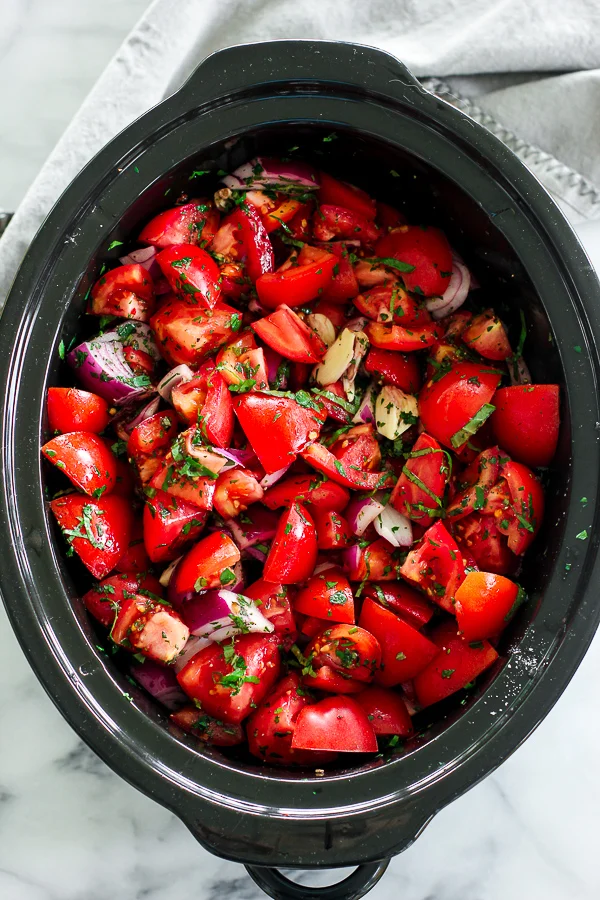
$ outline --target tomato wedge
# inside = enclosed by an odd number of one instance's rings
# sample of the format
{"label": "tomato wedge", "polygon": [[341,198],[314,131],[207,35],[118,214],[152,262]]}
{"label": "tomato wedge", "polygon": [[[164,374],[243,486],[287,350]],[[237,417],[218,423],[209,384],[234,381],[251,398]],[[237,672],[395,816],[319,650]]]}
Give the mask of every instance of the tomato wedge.
{"label": "tomato wedge", "polygon": [[383,258],[394,258],[413,267],[411,271],[401,273],[406,287],[409,291],[429,296],[443,295],[449,284],[453,266],[452,252],[446,236],[438,228],[403,225],[391,231],[379,240],[375,248],[376,256]]}
{"label": "tomato wedge", "polygon": [[238,467],[222,472],[219,476],[216,483],[213,501],[215,511],[225,519],[232,519],[242,514],[252,504],[263,499],[264,492],[257,479],[250,471]]}
{"label": "tomato wedge", "polygon": [[283,506],[288,506],[296,500],[316,506],[323,511],[331,511],[340,512],[346,508],[350,498],[349,490],[321,475],[301,475],[291,477],[281,481],[267,490],[261,502],[270,509],[276,509]]}
{"label": "tomato wedge", "polygon": [[163,590],[158,580],[153,576],[145,572],[140,574],[124,572],[109,577],[96,584],[82,596],[82,600],[87,609],[94,618],[106,627],[111,627],[114,621],[116,613],[124,599],[133,594],[139,594],[146,596],[162,597]]}
{"label": "tomato wedge", "polygon": [[148,321],[154,309],[155,299],[153,280],[146,269],[137,263],[120,266],[103,274],[94,285],[91,292],[88,310],[90,314],[100,316],[117,316],[143,322]]}
{"label": "tomato wedge", "polygon": [[360,289],[352,266],[349,259],[349,252],[344,242],[333,242],[322,245],[322,249],[333,254],[336,258],[332,273],[332,279],[320,296],[323,301],[335,304],[344,304],[347,300],[355,298],[358,294]]}
{"label": "tomato wedge", "polygon": [[368,753],[377,751],[377,742],[374,730],[365,712],[357,702],[349,697],[333,696],[320,701],[301,710],[296,721],[291,748],[323,751]]}
{"label": "tomato wedge", "polygon": [[152,563],[163,563],[177,558],[187,546],[197,539],[204,528],[207,516],[207,512],[190,503],[159,490],[150,489],[151,493],[147,498],[143,514],[144,547]]}
{"label": "tomato wedge", "polygon": [[404,701],[397,692],[382,687],[370,686],[356,696],[356,700],[366,713],[376,735],[397,735],[402,738],[410,737],[414,731],[411,719]]}
{"label": "tomato wedge", "polygon": [[366,192],[355,186],[346,182],[336,179],[324,172],[320,172],[320,180],[319,199],[322,204],[344,207],[372,220],[376,215],[376,203]]}
{"label": "tomato wedge", "polygon": [[346,519],[338,513],[334,511],[323,510],[316,505],[311,511],[317,531],[318,546],[319,550],[340,550],[350,545],[354,536]]}
{"label": "tomato wedge", "polygon": [[205,241],[210,242],[214,236],[219,226],[219,213],[211,199],[200,198],[162,212],[151,219],[141,231],[138,240],[142,243],[146,243],[162,249],[175,244],[199,244]]}
{"label": "tomato wedge", "polygon": [[355,619],[353,594],[349,583],[341,569],[335,565],[311,577],[303,588],[297,594],[293,604],[295,610],[309,616],[324,620],[323,628],[327,622],[338,623],[354,624]]}
{"label": "tomato wedge", "polygon": [[312,667],[317,669],[323,665],[361,682],[371,682],[378,672],[381,662],[381,648],[379,642],[373,634],[363,628],[346,624],[337,624],[329,627],[313,638],[304,652]]}
{"label": "tomato wedge", "polygon": [[394,482],[393,474],[386,472],[380,472],[364,471],[344,466],[340,460],[323,445],[313,440],[301,453],[303,459],[314,468],[340,485],[354,489],[368,491],[385,489],[392,486]]}
{"label": "tomato wedge", "polygon": [[105,441],[95,433],[80,431],[55,437],[42,447],[42,454],[69,478],[75,486],[87,494],[97,499],[112,491],[116,481],[116,458]]}
{"label": "tomato wedge", "polygon": [[92,432],[98,434],[106,428],[109,422],[109,404],[105,399],[93,393],[73,388],[50,387],[48,391],[47,402],[48,424],[52,432],[68,433],[77,431]]}
{"label": "tomato wedge", "polygon": [[170,445],[177,432],[177,420],[175,414],[171,411],[157,412],[143,421],[132,430],[127,445],[127,455],[135,459],[156,453]]}
{"label": "tomato wedge", "polygon": [[421,377],[417,360],[414,356],[400,353],[396,351],[382,349],[372,346],[364,361],[365,370],[384,383],[396,386],[408,393],[416,394],[421,385]]}
{"label": "tomato wedge", "polygon": [[450,613],[454,613],[454,599],[456,591],[465,578],[464,565],[461,553],[455,541],[441,522],[437,522],[426,531],[420,543],[410,551],[399,573],[408,580],[414,582],[425,591],[434,602]]}
{"label": "tomato wedge", "polygon": [[196,377],[188,382],[184,382],[173,389],[171,399],[174,408],[185,422],[190,425],[199,424],[202,432],[210,443],[223,448],[230,446],[234,427],[233,403],[225,380],[212,361],[205,361],[199,370]]}
{"label": "tomato wedge", "polygon": [[291,600],[294,594],[293,589],[280,583],[267,582],[264,578],[260,578],[251,585],[244,588],[244,595],[255,601],[260,601],[259,605],[261,613],[272,623],[275,633],[281,636],[283,645],[290,648],[297,635],[296,625],[292,611]]}
{"label": "tomato wedge", "polygon": [[160,663],[170,663],[181,653],[189,637],[189,629],[175,610],[168,606],[140,594],[123,600],[117,613],[110,634],[111,640],[118,645],[134,651],[140,652],[146,657]]}
{"label": "tomato wedge", "polygon": [[498,527],[508,538],[508,548],[517,555],[524,554],[536,536],[543,519],[545,504],[543,488],[534,473],[526,466],[521,463],[509,461],[502,466],[501,476],[506,482],[510,498],[509,505],[498,518]]}
{"label": "tomato wedge", "polygon": [[238,326],[240,314],[234,309],[224,304],[219,304],[211,309],[195,308],[180,300],[173,299],[162,305],[152,318],[150,324],[156,336],[161,354],[171,365],[187,364],[191,366],[197,366],[211,353],[227,342],[235,333],[234,326]]}
{"label": "tomato wedge", "polygon": [[221,291],[219,282],[220,274],[219,268],[213,259],[205,250],[191,243],[173,244],[161,251],[156,259],[171,288],[181,301],[189,305],[213,308],[219,300]]}
{"label": "tomato wedge", "polygon": [[500,446],[519,462],[535,467],[549,465],[554,456],[558,440],[560,422],[559,407],[559,386],[554,384],[529,384],[497,389],[492,401],[496,408],[491,418],[492,428]]}
{"label": "tomato wedge", "polygon": [[383,686],[390,687],[412,679],[427,666],[430,661],[437,655],[438,649],[433,643],[416,629],[389,610],[384,608],[368,596],[364,600],[358,624],[376,637],[381,647],[381,668],[375,673],[375,680]]}
{"label": "tomato wedge", "polygon": [[429,526],[442,511],[446,486],[449,478],[449,463],[444,452],[436,440],[423,431],[413,446],[390,498],[390,503],[397,511],[424,526]]}
{"label": "tomato wedge", "polygon": [[95,578],[103,579],[111,572],[129,544],[132,527],[132,511],[129,501],[120,496],[110,495],[97,500],[78,493],[72,493],[51,501],[50,507],[65,537],[72,549]]}
{"label": "tomato wedge", "polygon": [[194,705],[190,705],[174,712],[169,717],[170,721],[176,726],[203,742],[216,746],[225,747],[236,746],[244,741],[244,731],[240,725],[226,724],[213,718]]}
{"label": "tomato wedge", "polygon": [[344,566],[351,581],[394,581],[398,578],[399,566],[399,548],[395,548],[382,537],[365,546],[355,545],[345,551]]}
{"label": "tomato wedge", "polygon": [[420,350],[433,345],[442,336],[442,327],[436,322],[427,323],[406,328],[399,325],[388,325],[377,322],[369,322],[365,327],[365,331],[372,345],[381,349],[408,352]]}
{"label": "tomato wedge", "polygon": [[380,605],[387,609],[391,609],[399,617],[415,628],[420,629],[429,622],[435,612],[434,608],[425,598],[422,594],[402,582],[385,581],[380,583],[367,582],[364,587],[363,595],[378,601]]}
{"label": "tomato wedge", "polygon": [[296,362],[313,364],[321,361],[327,349],[326,345],[316,333],[310,329],[298,315],[282,302],[277,310],[264,318],[252,323],[252,328],[262,341],[282,356]]}
{"label": "tomato wedge", "polygon": [[314,522],[304,506],[296,502],[282,514],[279,524],[263,569],[263,576],[267,581],[285,584],[294,584],[305,581],[314,570],[317,556],[317,537]]}
{"label": "tomato wedge", "polygon": [[275,309],[283,304],[289,307],[301,306],[313,300],[331,284],[336,263],[336,256],[323,250],[305,245],[295,259],[293,264],[285,264],[276,271],[264,274],[256,281],[256,289],[260,302],[268,308]]}
{"label": "tomato wedge", "polygon": [[456,592],[455,611],[461,636],[467,641],[475,641],[496,636],[508,623],[525,597],[519,586],[504,576],[485,572],[469,572]]}
{"label": "tomato wedge", "polygon": [[469,348],[474,350],[487,359],[498,361],[506,360],[511,356],[512,350],[503,324],[499,318],[494,314],[493,310],[488,310],[473,318],[471,322],[461,335],[461,339]]}
{"label": "tomato wedge", "polygon": [[[264,274],[272,272],[274,267],[274,257],[272,245],[266,229],[259,212],[253,204],[246,202],[239,206],[225,218],[212,244],[212,249],[219,253],[224,253],[232,259],[243,261],[249,278],[254,283]],[[228,241],[229,247],[222,246],[221,238],[222,234],[230,236],[224,240]]]}
{"label": "tomato wedge", "polygon": [[226,587],[234,583],[236,578],[231,568],[240,560],[240,551],[226,532],[214,532],[200,540],[178,563],[169,581],[169,598],[178,606],[193,593],[214,588]]}
{"label": "tomato wedge", "polygon": [[363,315],[375,322],[400,325],[409,330],[414,326],[431,323],[431,316],[425,308],[418,305],[412,297],[403,289],[399,283],[390,283],[372,287],[354,298],[353,303]]}
{"label": "tomato wedge", "polygon": [[496,446],[484,451],[475,458],[456,480],[456,486],[458,490],[447,510],[447,516],[451,521],[455,521],[477,510],[485,510],[487,503],[487,495],[497,480],[501,462],[509,462],[508,457],[502,457],[500,449]]}
{"label": "tomato wedge", "polygon": [[363,247],[372,247],[380,235],[380,230],[374,221],[355,211],[341,206],[322,203],[313,216],[313,231],[315,238],[319,241],[327,242],[336,239],[348,239],[359,240]]}
{"label": "tomato wedge", "polygon": [[469,684],[496,661],[499,653],[485,640],[476,642],[472,645],[466,642],[457,632],[456,623],[447,622],[437,628],[431,637],[438,648],[438,653],[428,666],[415,678],[414,685],[418,701],[421,707],[427,707],[449,696]]}

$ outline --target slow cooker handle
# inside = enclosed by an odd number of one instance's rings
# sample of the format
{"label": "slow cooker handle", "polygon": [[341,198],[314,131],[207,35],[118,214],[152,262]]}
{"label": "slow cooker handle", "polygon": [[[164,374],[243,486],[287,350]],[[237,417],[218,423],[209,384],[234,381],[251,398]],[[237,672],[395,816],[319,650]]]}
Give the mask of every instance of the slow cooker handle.
{"label": "slow cooker handle", "polygon": [[297,86],[327,82],[341,86],[384,94],[396,100],[407,97],[407,93],[416,90],[422,94],[427,94],[413,74],[397,58],[375,47],[334,41],[288,41],[283,40],[233,46],[215,52],[202,61],[170,101],[182,101],[182,108],[188,113],[190,101],[196,105],[235,96],[240,93],[250,93],[261,85],[281,85],[282,92],[290,93],[290,82]]}
{"label": "slow cooker handle", "polygon": [[320,888],[308,887],[293,882],[276,869],[247,865],[247,872],[256,884],[273,900],[360,900],[378,883],[390,863],[390,859],[386,859],[379,862],[361,865],[350,875],[342,881],[336,884]]}

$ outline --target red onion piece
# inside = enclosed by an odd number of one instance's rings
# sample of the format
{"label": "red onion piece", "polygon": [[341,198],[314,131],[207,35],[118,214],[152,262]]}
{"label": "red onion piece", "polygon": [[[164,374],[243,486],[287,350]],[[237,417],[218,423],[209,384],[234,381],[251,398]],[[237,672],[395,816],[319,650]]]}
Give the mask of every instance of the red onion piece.
{"label": "red onion piece", "polygon": [[231,532],[234,540],[241,551],[258,544],[271,540],[275,534],[280,516],[277,511],[270,510],[259,504],[254,504],[238,518],[226,520],[225,524]]}
{"label": "red onion piece", "polygon": [[74,369],[79,381],[84,388],[101,396],[110,402],[119,404],[132,401],[147,395],[148,389],[142,376],[136,376],[126,360],[123,351],[123,346],[132,346],[149,354],[156,360],[160,357],[148,325],[137,322],[127,322],[120,325],[114,330],[82,343],[72,350],[67,357],[68,364]]}
{"label": "red onion piece", "polygon": [[173,668],[160,665],[147,658],[143,663],[138,661],[132,662],[130,668],[131,675],[138,683],[142,687],[158,701],[170,710],[174,710],[186,704],[189,700],[179,686]]}
{"label": "red onion piece", "polygon": [[183,650],[176,658],[170,667],[177,673],[183,669],[188,662],[202,650],[213,644],[209,639],[195,636],[190,636],[187,641]]}
{"label": "red onion piece", "polygon": [[262,157],[258,157],[238,167],[232,174],[223,177],[222,182],[231,189],[238,190],[251,190],[267,187],[276,187],[281,191],[288,191],[296,189],[318,189],[320,184],[317,172],[311,167],[301,162],[279,160]]}
{"label": "red onion piece", "polygon": [[[236,465],[238,465],[245,468],[257,462],[257,458],[253,450],[247,449],[216,448],[215,452],[229,460]],[[233,466],[229,466],[231,469]]]}
{"label": "red onion piece", "polygon": [[471,285],[471,277],[468,268],[462,263],[454,259],[452,274],[447,288],[442,296],[427,299],[425,304],[427,309],[436,320],[442,319],[452,314],[466,301]]}
{"label": "red onion piece", "polygon": [[131,409],[131,404],[121,408],[111,420],[111,424],[120,440],[127,441],[135,427],[157,412],[160,404],[160,397],[156,396],[136,411]]}
{"label": "red onion piece", "polygon": [[269,633],[273,631],[273,626],[259,610],[254,601],[241,594],[226,590],[212,590],[197,594],[183,606],[181,613],[192,635],[208,638],[213,641],[221,641],[241,633]]}
{"label": "red onion piece", "polygon": [[365,327],[368,322],[368,318],[359,316],[350,320],[346,323],[345,327],[351,331],[356,332],[363,332]]}
{"label": "red onion piece", "polygon": [[[287,390],[288,382],[286,359],[271,348],[265,345],[263,349],[267,371],[268,380],[270,387],[279,390]],[[282,371],[278,374],[281,365]]]}
{"label": "red onion piece", "polygon": [[344,516],[348,522],[354,534],[361,536],[366,529],[385,508],[384,504],[379,501],[376,496],[363,496],[352,500],[346,509]]}
{"label": "red onion piece", "polygon": [[265,552],[259,549],[255,546],[247,547],[244,552],[246,556],[250,556],[262,563],[266,562],[267,555]]}
{"label": "red onion piece", "polygon": [[356,414],[351,421],[356,424],[361,424],[375,421],[375,400],[377,392],[377,386],[372,382],[367,387]]}
{"label": "red onion piece", "polygon": [[257,314],[264,317],[270,314],[273,310],[268,309],[259,303],[257,299],[253,297],[248,304],[248,310],[253,313]]}
{"label": "red onion piece", "polygon": [[131,264],[141,264],[148,272],[153,279],[162,277],[162,271],[156,260],[158,249],[153,246],[146,247],[133,251],[125,256],[121,257],[119,261],[124,265]]}
{"label": "red onion piece", "polygon": [[174,388],[185,382],[192,380],[194,377],[194,372],[185,364],[181,364],[172,369],[162,378],[157,387],[157,391],[164,400],[169,403],[171,402],[171,395]]}
{"label": "red onion piece", "polygon": [[353,545],[342,552],[342,564],[345,571],[349,573],[353,573],[357,571],[360,563],[361,555],[361,548],[357,545]]}
{"label": "red onion piece", "polygon": [[508,365],[510,379],[512,386],[532,383],[532,378],[529,369],[522,356],[520,356],[513,362],[509,360]]}
{"label": "red onion piece", "polygon": [[178,563],[182,558],[182,555],[171,562],[169,564],[165,570],[161,573],[159,580],[160,584],[164,587],[168,587],[173,573]]}
{"label": "red onion piece", "polygon": [[280,480],[286,473],[293,463],[290,464],[275,472],[266,475],[261,479],[259,483],[261,487],[265,490],[272,486]]}
{"label": "red onion piece", "polygon": [[316,565],[313,572],[313,576],[317,575],[324,571],[326,571],[334,567],[334,563],[331,561],[324,561],[326,562],[321,562]]}
{"label": "red onion piece", "polygon": [[409,519],[388,505],[383,510],[373,521],[374,526],[377,533],[395,547],[409,547],[412,543],[412,525]]}

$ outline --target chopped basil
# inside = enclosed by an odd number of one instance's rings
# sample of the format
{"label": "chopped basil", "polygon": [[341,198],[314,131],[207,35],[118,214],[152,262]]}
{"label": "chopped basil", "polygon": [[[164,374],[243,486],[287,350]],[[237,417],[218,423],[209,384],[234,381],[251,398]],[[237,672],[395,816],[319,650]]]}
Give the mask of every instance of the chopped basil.
{"label": "chopped basil", "polygon": [[454,448],[458,448],[468,441],[471,436],[475,434],[478,430],[495,410],[495,406],[486,402],[470,421],[465,424],[461,429],[452,436],[451,443]]}

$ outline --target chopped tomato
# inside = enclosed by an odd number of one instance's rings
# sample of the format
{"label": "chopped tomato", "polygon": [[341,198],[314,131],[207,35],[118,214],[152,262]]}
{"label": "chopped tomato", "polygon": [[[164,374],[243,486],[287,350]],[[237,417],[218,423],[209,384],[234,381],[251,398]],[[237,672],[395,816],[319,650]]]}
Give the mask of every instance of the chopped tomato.
{"label": "chopped tomato", "polygon": [[[463,517],[477,510],[484,510],[487,505],[487,495],[497,480],[501,461],[501,452],[497,446],[481,452],[456,480],[457,491],[447,509],[447,517],[454,521]],[[503,461],[509,461],[505,457]]]}
{"label": "chopped tomato", "polygon": [[301,453],[303,459],[320,472],[339,484],[357,490],[363,490],[368,491],[384,489],[393,485],[393,476],[387,472],[360,471],[350,467],[346,468],[329,449],[313,440]]}
{"label": "chopped tomato", "polygon": [[395,208],[383,202],[378,201],[376,205],[377,213],[376,218],[382,229],[386,232],[399,226],[406,224],[406,217]]}
{"label": "chopped tomato", "polygon": [[443,295],[449,284],[453,266],[451,248],[444,234],[438,228],[403,225],[391,231],[379,240],[375,248],[376,255],[381,258],[393,258],[413,267],[410,271],[401,273],[406,289],[426,296]]}
{"label": "chopped tomato", "polygon": [[297,256],[292,257],[293,262],[288,261],[275,272],[263,274],[256,282],[256,288],[260,302],[268,308],[275,309],[283,304],[289,307],[301,306],[314,299],[330,285],[337,257],[327,251],[305,245]]}
{"label": "chopped tomato", "polygon": [[340,304],[322,295],[312,306],[312,313],[326,316],[332,323],[337,330],[344,327],[348,320],[345,309]]}
{"label": "chopped tomato", "polygon": [[170,445],[177,432],[177,419],[172,411],[156,413],[143,421],[132,430],[127,445],[127,455],[135,459],[153,454]]}
{"label": "chopped tomato", "polygon": [[382,687],[370,686],[356,696],[356,700],[366,713],[376,735],[397,735],[402,738],[410,737],[414,731],[409,713],[405,702],[397,692]]}
{"label": "chopped tomato", "polygon": [[189,705],[170,714],[169,719],[173,724],[202,741],[215,746],[225,747],[236,746],[244,741],[244,731],[240,725],[226,724],[213,718],[194,705]]}
{"label": "chopped tomato", "polygon": [[348,546],[351,542],[354,536],[346,519],[337,512],[329,510],[324,510],[317,506],[311,509],[317,531],[318,546],[319,550],[340,550]]}
{"label": "chopped tomato", "polygon": [[458,621],[459,633],[465,641],[475,641],[496,636],[503,629],[513,616],[523,596],[523,592],[518,585],[502,575],[483,572],[469,572],[456,593],[455,613]]}
{"label": "chopped tomato", "polygon": [[435,439],[424,432],[419,436],[408,456],[390,499],[391,505],[402,514],[424,526],[429,526],[437,515],[442,511],[445,491],[449,478],[449,462],[446,454]]}
{"label": "chopped tomato", "polygon": [[528,384],[498,389],[493,398],[495,410],[491,418],[492,427],[499,445],[519,462],[535,467],[549,465],[555,454],[558,438],[560,421],[559,410],[559,386],[552,384]]}
{"label": "chopped tomato", "polygon": [[431,636],[438,648],[438,653],[428,666],[415,678],[414,685],[418,701],[421,707],[427,707],[449,696],[469,684],[496,661],[498,655],[496,651],[486,640],[478,641],[472,646],[458,634],[455,622],[447,622],[437,628]]}
{"label": "chopped tomato", "polygon": [[190,634],[188,627],[174,609],[141,594],[137,594],[133,597],[124,599],[121,603],[110,633],[112,641],[118,645],[134,651],[140,652],[146,657],[160,663],[170,663],[181,653]]}
{"label": "chopped tomato", "polygon": [[513,353],[503,324],[493,311],[488,309],[483,313],[473,318],[471,322],[461,335],[462,341],[471,349],[476,351],[485,358],[496,361],[506,360]]}
{"label": "chopped tomato", "polygon": [[201,539],[178,563],[171,577],[169,585],[169,597],[180,602],[195,592],[215,588],[225,587],[236,580],[231,569],[240,559],[240,551],[227,533],[217,531]]}
{"label": "chopped tomato", "polygon": [[384,383],[396,386],[408,393],[416,394],[421,385],[421,377],[417,360],[414,356],[400,353],[396,351],[381,349],[377,347],[371,347],[364,361],[365,370]]}
{"label": "chopped tomato", "polygon": [[144,322],[148,321],[154,310],[155,298],[153,281],[147,270],[139,264],[127,264],[108,271],[101,276],[92,288],[88,310],[90,314],[101,316],[117,316]]}
{"label": "chopped tomato", "polygon": [[347,624],[337,624],[329,627],[313,638],[306,649],[305,654],[312,668],[317,669],[323,665],[341,672],[353,679],[363,682],[371,682],[380,668],[381,660],[381,650],[379,642],[373,634],[363,628]]}
{"label": "chopped tomato", "polygon": [[250,471],[238,467],[221,473],[217,479],[213,501],[214,508],[219,515],[226,519],[230,519],[240,515],[253,503],[262,500],[264,492],[257,479]]}
{"label": "chopped tomato", "polygon": [[116,459],[106,442],[95,433],[81,431],[60,435],[47,442],[42,448],[43,455],[66,475],[76,487],[97,499],[112,491],[116,480]]}
{"label": "chopped tomato", "polygon": [[414,627],[420,629],[429,622],[433,615],[435,610],[422,594],[402,582],[385,581],[380,584],[367,582],[364,587],[364,596],[377,600],[385,609],[390,609],[403,620]]}
{"label": "chopped tomato", "polygon": [[185,456],[182,462],[176,462],[170,452],[165,458],[159,461],[159,466],[149,482],[151,488],[163,491],[174,497],[195,505],[199,510],[208,511],[212,510],[217,476],[192,475],[184,473],[184,467],[189,467],[189,458]]}
{"label": "chopped tomato", "polygon": [[281,194],[281,202],[270,211],[263,213],[262,220],[268,234],[278,229],[292,220],[301,209],[303,205],[300,200]]}
{"label": "chopped tomato", "polygon": [[381,349],[408,352],[424,349],[434,344],[440,337],[442,333],[442,327],[436,322],[427,323],[412,327],[403,327],[399,325],[388,325],[370,321],[365,328],[365,332],[373,345]]}
{"label": "chopped tomato", "polygon": [[291,599],[294,590],[287,585],[279,583],[267,582],[264,578],[260,578],[251,585],[244,588],[244,595],[258,603],[261,613],[273,624],[274,632],[282,637],[284,645],[291,646],[297,634],[296,626],[291,604]]}
{"label": "chopped tomato", "polygon": [[366,192],[351,184],[336,179],[324,172],[320,172],[320,180],[319,199],[321,204],[343,207],[353,211],[370,220],[374,219],[376,214],[376,203]]}
{"label": "chopped tomato", "polygon": [[95,578],[103,579],[111,572],[129,544],[131,534],[133,517],[130,503],[121,496],[111,495],[95,500],[82,494],[72,493],[51,501],[50,507],[68,543]]}
{"label": "chopped tomato", "polygon": [[147,554],[144,544],[142,519],[136,518],[133,523],[130,540],[128,546],[118,561],[115,568],[121,573],[146,571],[150,566],[150,560]]}
{"label": "chopped tomato", "polygon": [[264,566],[263,575],[267,581],[285,584],[293,584],[305,581],[313,571],[317,556],[317,539],[315,525],[306,508],[299,503],[295,503],[282,514],[268,555]]}
{"label": "chopped tomato", "polygon": [[306,584],[298,593],[294,601],[294,609],[308,616],[323,620],[323,628],[327,622],[353,624],[355,620],[354,611],[354,600],[350,584],[339,567],[332,566],[309,579]]}
{"label": "chopped tomato", "polygon": [[171,365],[186,364],[196,367],[211,353],[227,342],[234,333],[234,326],[239,320],[239,315],[236,310],[224,304],[219,304],[212,309],[195,308],[182,301],[174,299],[163,304],[152,318],[150,324],[155,333],[161,354]]}
{"label": "chopped tomato", "polygon": [[250,203],[243,203],[225,218],[212,244],[212,248],[215,252],[227,255],[230,259],[243,261],[249,277],[254,284],[263,274],[272,272],[274,267],[274,257],[272,245],[259,211]]}
{"label": "chopped tomato", "polygon": [[73,388],[50,387],[48,391],[47,402],[48,424],[52,432],[68,433],[77,431],[92,432],[97,434],[103,431],[109,423],[109,405],[105,399],[93,393]]}
{"label": "chopped tomato", "polygon": [[313,215],[313,231],[315,238],[319,241],[326,242],[337,239],[348,239],[359,240],[363,247],[373,247],[381,232],[372,219],[368,219],[363,215],[345,207],[322,203]]}
{"label": "chopped tomato", "polygon": [[156,259],[173,292],[187,305],[213,308],[219,300],[221,291],[219,282],[220,274],[218,266],[213,259],[205,250],[191,243],[173,244],[159,253]]}
{"label": "chopped tomato", "polygon": [[155,563],[162,563],[175,559],[184,551],[186,547],[199,537],[204,528],[207,516],[207,512],[190,503],[159,490],[151,489],[151,494],[147,497],[143,515],[144,544],[150,560]]}
{"label": "chopped tomato", "polygon": [[332,280],[326,287],[321,297],[325,302],[329,301],[336,305],[344,303],[348,300],[356,297],[359,292],[359,286],[352,266],[349,259],[349,252],[344,242],[333,242],[322,245],[323,249],[333,254],[336,258],[335,264],[332,271]]}
{"label": "chopped tomato", "polygon": [[146,573],[137,574],[130,572],[123,572],[109,577],[96,584],[82,596],[82,600],[87,609],[96,620],[106,627],[111,627],[122,602],[133,594],[142,594],[142,596],[149,596],[162,597],[163,591],[162,587],[155,577]]}
{"label": "chopped tomato", "polygon": [[320,701],[301,710],[297,719],[292,741],[293,748],[310,750],[344,752],[377,752],[377,742],[375,733],[367,715],[359,704],[349,697],[333,696]]}
{"label": "chopped tomato", "polygon": [[359,619],[359,625],[375,636],[381,647],[381,669],[376,672],[375,679],[381,685],[390,687],[412,679],[437,655],[437,648],[432,642],[411,625],[377,603],[371,597],[365,597]]}
{"label": "chopped tomato", "polygon": [[219,213],[211,199],[200,198],[164,211],[150,220],[140,233],[138,240],[142,243],[147,243],[161,249],[175,244],[198,244],[211,241],[219,227]]}
{"label": "chopped tomato", "polygon": [[354,298],[353,303],[363,315],[375,322],[400,325],[407,330],[412,330],[412,326],[418,326],[431,323],[431,317],[425,307],[419,306],[411,296],[397,283],[374,286]]}
{"label": "chopped tomato", "polygon": [[518,560],[508,547],[508,543],[504,534],[499,531],[498,524],[501,520],[493,515],[485,515],[474,513],[452,524],[453,534],[463,553],[468,554],[473,557],[478,567],[485,571],[500,574],[511,574],[515,570]]}
{"label": "chopped tomato", "polygon": [[452,614],[454,610],[454,599],[456,591],[464,579],[465,575],[462,555],[455,541],[440,521],[428,528],[418,545],[410,551],[399,573],[408,580],[415,583],[425,591],[434,602]]}
{"label": "chopped tomato", "polygon": [[233,403],[225,380],[212,361],[206,361],[201,367],[195,378],[188,382],[184,382],[172,390],[171,401],[176,411],[188,425],[198,424],[209,442],[219,447],[226,448],[231,444],[234,425]]}
{"label": "chopped tomato", "polygon": [[291,477],[279,482],[267,490],[262,501],[269,509],[276,509],[283,506],[288,506],[296,500],[313,505],[323,511],[330,511],[341,512],[348,504],[350,495],[347,489],[325,477],[318,475],[302,475]]}
{"label": "chopped tomato", "polygon": [[[364,690],[365,682],[353,678],[341,670],[324,665],[314,670],[309,664],[302,682],[312,691],[318,690],[336,694],[354,694]],[[319,619],[310,619],[311,625],[310,631],[313,638],[327,623]],[[304,634],[307,628],[303,627]],[[316,626],[313,630],[312,623]]]}
{"label": "chopped tomato", "polygon": [[323,357],[327,348],[325,344],[317,334],[307,326],[292,309],[282,303],[277,310],[264,318],[252,323],[252,327],[261,340],[274,350],[284,357],[300,363],[318,363]]}
{"label": "chopped tomato", "polygon": [[508,461],[502,467],[501,476],[506,482],[510,498],[509,508],[494,513],[497,518],[499,530],[507,535],[509,549],[517,555],[523,555],[534,539],[542,523],[545,505],[543,488],[533,472],[524,464]]}
{"label": "chopped tomato", "polygon": [[345,556],[345,568],[351,581],[394,581],[398,578],[399,563],[396,557],[396,549],[382,537],[365,546],[356,545],[348,549]]}

